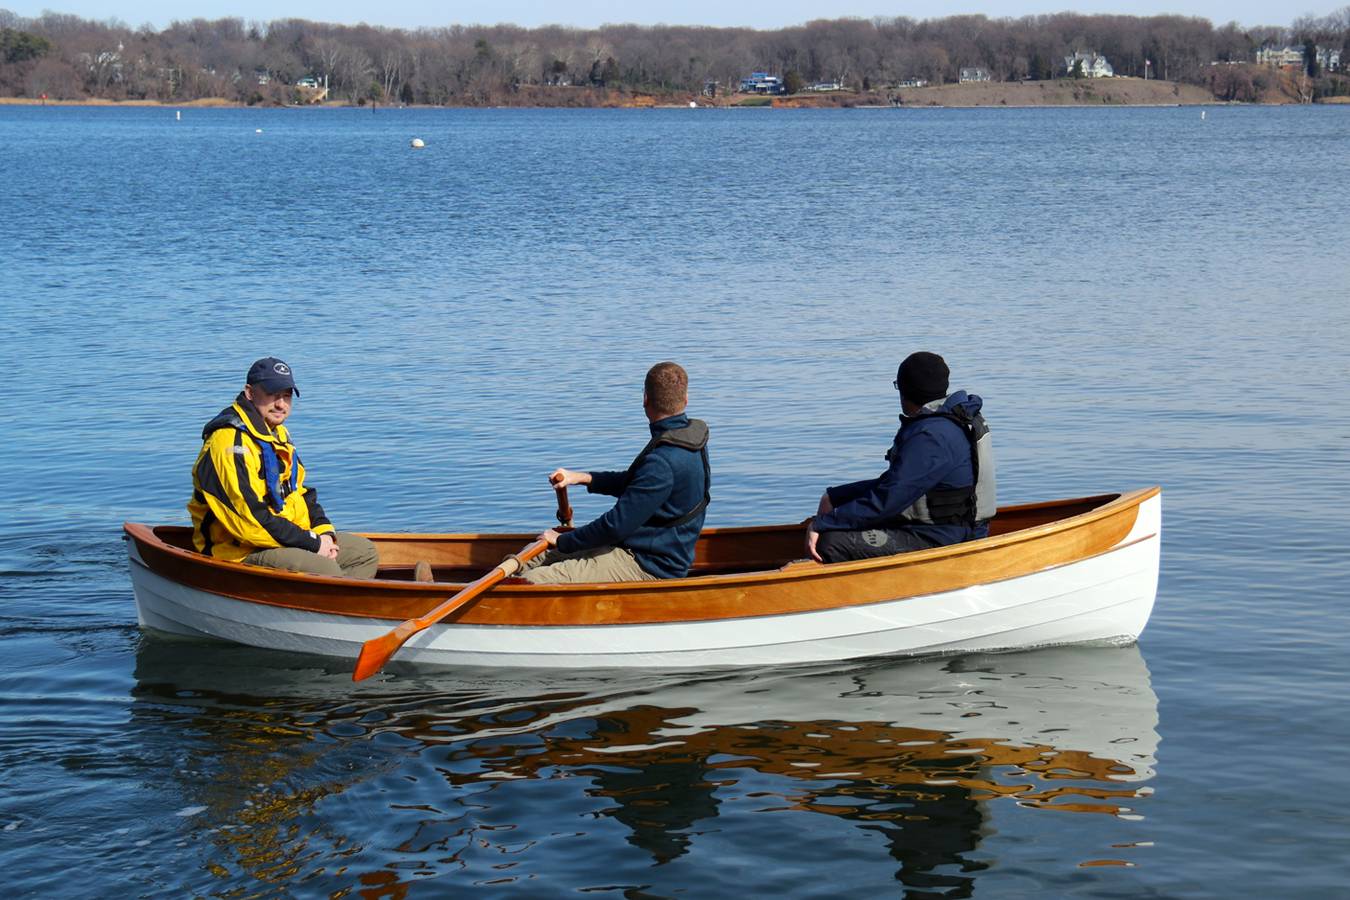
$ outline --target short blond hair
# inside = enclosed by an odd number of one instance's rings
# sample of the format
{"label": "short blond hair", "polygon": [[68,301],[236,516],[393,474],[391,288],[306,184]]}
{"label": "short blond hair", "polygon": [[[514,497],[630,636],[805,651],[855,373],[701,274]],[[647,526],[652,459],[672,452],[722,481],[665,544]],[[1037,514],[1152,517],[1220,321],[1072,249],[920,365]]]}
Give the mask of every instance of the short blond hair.
{"label": "short blond hair", "polygon": [[683,367],[671,361],[664,361],[653,366],[647,373],[644,384],[644,390],[650,407],[663,418],[681,413],[687,404],[688,376]]}

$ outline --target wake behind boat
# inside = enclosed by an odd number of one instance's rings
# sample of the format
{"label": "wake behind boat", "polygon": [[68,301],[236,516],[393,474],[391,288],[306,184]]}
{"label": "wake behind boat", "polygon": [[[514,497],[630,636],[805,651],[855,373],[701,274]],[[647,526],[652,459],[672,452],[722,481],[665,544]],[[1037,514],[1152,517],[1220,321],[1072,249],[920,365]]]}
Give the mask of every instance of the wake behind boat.
{"label": "wake behind boat", "polygon": [[[1000,650],[1083,642],[1128,642],[1137,639],[1148,619],[1156,594],[1161,542],[1161,489],[1153,489],[1001,508],[985,539],[893,556],[823,565],[801,559],[804,524],[706,530],[698,540],[694,567],[687,578],[625,583],[536,585],[508,581],[408,640],[398,659],[421,664],[547,667],[696,667],[800,663],[878,656]],[[355,660],[364,643],[433,608],[532,538],[524,534],[369,534],[383,563],[374,579],[331,578],[227,562],[193,552],[189,528],[126,523],[130,568],[141,627],[174,634]],[[436,578],[432,584],[411,580],[416,561],[429,560]]]}

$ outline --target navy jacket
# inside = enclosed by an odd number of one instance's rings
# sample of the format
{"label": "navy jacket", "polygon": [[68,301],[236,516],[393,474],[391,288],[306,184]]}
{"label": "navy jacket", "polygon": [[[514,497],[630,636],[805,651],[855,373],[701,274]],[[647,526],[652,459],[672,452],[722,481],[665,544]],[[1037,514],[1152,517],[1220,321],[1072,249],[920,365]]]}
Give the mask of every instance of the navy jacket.
{"label": "navy jacket", "polygon": [[[629,480],[629,472],[593,472],[588,492],[616,496],[618,500],[612,509],[586,525],[560,535],[556,546],[562,552],[571,553],[608,546],[621,546],[629,550],[643,570],[660,578],[684,577],[693,563],[695,546],[706,514],[701,512],[684,524],[667,527],[646,524],[653,518],[671,520],[681,518],[701,503],[705,495],[705,477],[701,453],[663,443],[653,449],[642,461]],[[688,416],[681,414],[650,423],[651,435],[689,426]]]}
{"label": "navy jacket", "polygon": [[[833,511],[814,519],[814,529],[818,532],[902,527],[942,545],[950,544],[987,536],[987,524],[973,527],[964,523],[937,525],[908,523],[900,515],[919,498],[935,488],[948,489],[967,487],[974,484],[970,442],[960,426],[948,419],[936,415],[902,416],[900,428],[895,437],[888,470],[879,477],[828,488]],[[946,411],[962,407],[972,415],[982,408],[982,398],[956,390],[941,407]]]}

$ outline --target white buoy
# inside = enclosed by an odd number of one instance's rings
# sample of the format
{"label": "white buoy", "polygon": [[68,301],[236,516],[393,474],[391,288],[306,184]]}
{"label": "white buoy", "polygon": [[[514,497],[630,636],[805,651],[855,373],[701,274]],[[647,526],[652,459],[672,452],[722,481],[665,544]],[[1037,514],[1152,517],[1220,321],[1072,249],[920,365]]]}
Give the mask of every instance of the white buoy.
{"label": "white buoy", "polygon": [[420,138],[413,138],[410,143],[410,146],[415,149],[419,149],[425,147],[425,142]]}
{"label": "white buoy", "polygon": [[1206,111],[1202,110],[1200,119],[1201,118],[1203,121],[1206,117]]}
{"label": "white buoy", "polygon": [[260,129],[255,129],[255,134],[262,134],[263,130],[259,128]]}
{"label": "white buoy", "polygon": [[690,101],[689,106],[691,108],[697,108],[697,103],[694,101]]}
{"label": "white buoy", "polygon": [[176,121],[181,121],[181,111],[176,111]]}

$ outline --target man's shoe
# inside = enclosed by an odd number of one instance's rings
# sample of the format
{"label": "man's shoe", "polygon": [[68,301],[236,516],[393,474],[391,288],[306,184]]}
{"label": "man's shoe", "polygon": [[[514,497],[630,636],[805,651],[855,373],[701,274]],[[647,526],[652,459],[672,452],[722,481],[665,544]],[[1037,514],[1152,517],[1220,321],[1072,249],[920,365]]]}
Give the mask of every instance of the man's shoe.
{"label": "man's shoe", "polygon": [[420,560],[415,564],[414,571],[414,580],[418,582],[424,582],[429,583],[434,581],[433,571],[428,562],[424,560]]}

